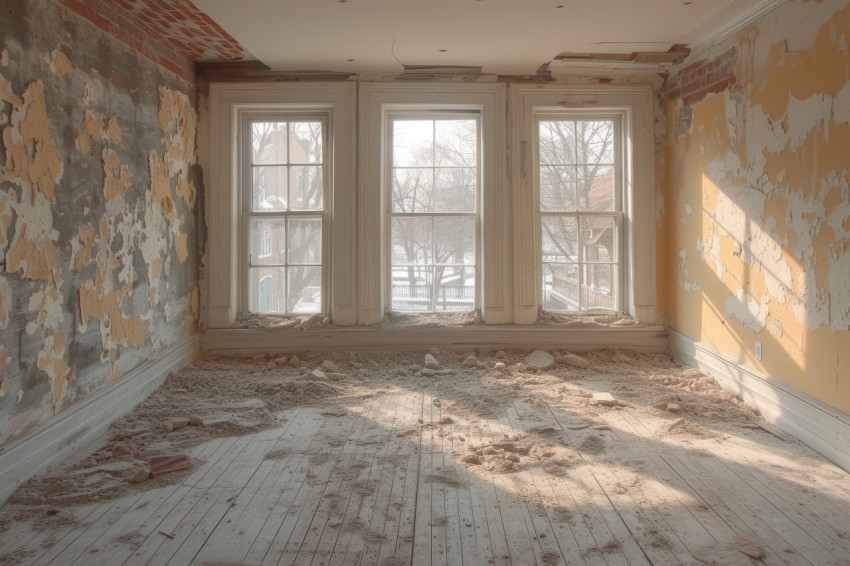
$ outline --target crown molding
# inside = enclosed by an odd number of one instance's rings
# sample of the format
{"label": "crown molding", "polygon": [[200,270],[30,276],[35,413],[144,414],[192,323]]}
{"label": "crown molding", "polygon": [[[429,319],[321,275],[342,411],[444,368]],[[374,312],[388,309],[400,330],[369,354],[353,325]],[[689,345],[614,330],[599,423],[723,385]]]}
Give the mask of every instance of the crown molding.
{"label": "crown molding", "polygon": [[730,22],[718,29],[691,48],[691,55],[681,64],[686,64],[702,52],[743,29],[787,2],[787,0],[769,0]]}

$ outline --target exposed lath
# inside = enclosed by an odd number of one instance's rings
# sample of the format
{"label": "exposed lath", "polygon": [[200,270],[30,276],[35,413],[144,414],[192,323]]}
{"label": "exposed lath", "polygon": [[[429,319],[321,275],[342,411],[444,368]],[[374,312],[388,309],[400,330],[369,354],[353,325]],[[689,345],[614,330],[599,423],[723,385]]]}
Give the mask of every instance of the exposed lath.
{"label": "exposed lath", "polygon": [[638,51],[627,53],[585,53],[567,52],[556,55],[555,60],[604,61],[643,63],[677,64],[683,61],[690,53],[690,49],[684,45],[676,44],[665,52]]}

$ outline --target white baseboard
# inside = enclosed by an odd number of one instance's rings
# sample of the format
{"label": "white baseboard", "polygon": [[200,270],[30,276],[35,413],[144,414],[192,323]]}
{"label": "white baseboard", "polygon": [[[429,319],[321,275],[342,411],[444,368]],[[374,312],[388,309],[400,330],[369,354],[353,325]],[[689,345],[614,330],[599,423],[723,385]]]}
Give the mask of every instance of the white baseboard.
{"label": "white baseboard", "polygon": [[97,440],[101,439],[112,422],[128,412],[158,387],[171,371],[176,371],[194,361],[199,356],[199,337],[195,334],[177,343],[159,357],[128,373],[115,383],[72,406],[38,428],[13,442],[0,453],[0,506],[8,499],[21,483],[34,475],[48,471],[71,456],[85,454]]}
{"label": "white baseboard", "polygon": [[243,329],[209,330],[201,335],[201,347],[204,352],[227,355],[250,355],[260,353],[281,353],[310,350],[415,350],[435,347],[458,351],[466,351],[478,348],[566,349],[585,350],[618,347],[648,352],[666,352],[669,343],[664,327],[576,328],[568,328],[553,326],[508,326],[475,325],[463,327],[426,327],[399,329],[375,327],[358,327],[319,329],[307,331],[285,329]]}
{"label": "white baseboard", "polygon": [[717,379],[722,386],[738,394],[742,399],[758,408],[765,420],[789,432],[815,451],[845,470],[850,471],[850,416],[843,413],[774,378],[756,373],[724,358],[711,350],[679,333],[670,330],[669,336],[671,353],[683,363],[695,367]]}

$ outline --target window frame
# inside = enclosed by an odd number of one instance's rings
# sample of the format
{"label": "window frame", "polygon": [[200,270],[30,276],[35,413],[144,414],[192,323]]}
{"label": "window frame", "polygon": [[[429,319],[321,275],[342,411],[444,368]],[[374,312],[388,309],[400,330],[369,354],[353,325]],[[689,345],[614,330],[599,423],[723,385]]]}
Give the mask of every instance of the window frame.
{"label": "window frame", "polygon": [[534,175],[534,114],[548,111],[559,112],[618,113],[622,115],[623,179],[623,227],[621,234],[626,265],[623,271],[620,302],[622,311],[642,323],[651,325],[659,323],[656,263],[654,144],[653,92],[650,86],[547,85],[543,86],[511,85],[511,115],[512,126],[514,205],[513,227],[514,233],[514,323],[525,325],[536,323],[541,306],[542,286],[539,282],[537,254],[528,253],[539,246]]}
{"label": "window frame", "polygon": [[[397,311],[392,309],[392,280],[393,270],[392,229],[391,225],[393,217],[425,217],[429,218],[457,216],[474,218],[475,243],[474,274],[474,300],[472,310],[480,309],[481,285],[481,258],[482,236],[481,232],[482,160],[481,111],[466,109],[457,109],[450,106],[429,106],[387,107],[384,133],[386,137],[383,144],[386,152],[384,159],[383,191],[385,206],[385,226],[383,246],[385,250],[384,265],[384,304],[386,313],[414,314],[419,313],[449,315],[467,311],[413,310]],[[474,119],[476,123],[476,165],[475,210],[470,213],[397,213],[392,211],[392,182],[393,174],[392,151],[394,146],[393,125],[396,119],[414,120],[419,119],[433,121],[453,118]],[[436,259],[432,257],[431,267],[437,267]],[[431,284],[434,292],[437,284],[436,280]],[[432,304],[436,303],[436,293],[432,297]],[[428,167],[436,170],[436,164]],[[461,268],[471,267],[463,264]],[[436,185],[432,188],[436,191]]]}
{"label": "window frame", "polygon": [[358,324],[369,325],[380,323],[386,312],[387,292],[386,193],[386,146],[387,116],[394,111],[412,108],[480,112],[481,161],[480,196],[480,237],[477,299],[482,320],[489,324],[509,324],[512,318],[510,261],[511,251],[510,219],[511,215],[510,195],[506,190],[506,88],[504,84],[445,82],[438,83],[396,82],[362,82],[359,87],[359,125],[358,258]]}
{"label": "window frame", "polygon": [[210,86],[208,111],[203,105],[198,133],[210,140],[209,146],[199,148],[199,158],[208,165],[208,208],[207,225],[214,228],[207,232],[208,264],[202,268],[201,278],[207,280],[205,327],[211,329],[229,328],[236,320],[246,301],[245,283],[242,273],[245,265],[241,253],[245,236],[241,221],[242,206],[238,186],[241,182],[241,161],[242,115],[246,113],[281,112],[328,113],[328,160],[330,170],[327,181],[328,201],[326,205],[328,237],[322,242],[328,252],[325,257],[327,284],[324,310],[337,325],[356,324],[356,240],[350,236],[356,231],[356,152],[357,134],[356,129],[357,91],[354,82],[305,82],[300,83],[217,83]]}
{"label": "window frame", "polygon": [[[289,290],[289,269],[291,265],[289,260],[288,239],[289,222],[291,218],[320,216],[322,222],[321,239],[321,299],[318,313],[327,314],[329,282],[328,272],[330,252],[329,244],[331,225],[328,212],[332,201],[328,185],[332,174],[329,149],[332,144],[329,124],[330,115],[327,109],[317,112],[298,110],[289,111],[282,109],[277,111],[243,112],[240,116],[241,142],[239,168],[238,198],[241,205],[241,228],[240,263],[243,273],[240,297],[240,311],[245,313],[295,316],[314,313],[289,312],[288,293],[284,292],[283,297],[277,297],[284,301],[287,312],[275,313],[263,313],[251,310],[251,269],[261,267],[277,267],[283,275],[282,289]],[[316,121],[322,123],[322,209],[291,209],[291,164],[289,152],[291,138],[287,133],[287,164],[274,164],[287,169],[287,210],[253,211],[253,174],[254,166],[252,152],[252,124],[261,121],[273,121],[286,122],[288,131],[290,123],[297,122]],[[285,248],[284,263],[263,265],[253,263],[251,255],[251,221],[263,218],[273,220],[285,220],[286,226],[283,247]],[[266,224],[269,235],[269,254],[258,254],[257,258],[271,256],[271,237],[270,230]],[[267,236],[264,229],[263,240]],[[260,303],[258,294],[257,305]]]}
{"label": "window frame", "polygon": [[[620,313],[625,312],[624,304],[626,273],[628,269],[629,258],[626,252],[625,221],[624,205],[626,201],[624,177],[625,149],[623,121],[627,119],[626,112],[591,109],[535,108],[532,115],[533,132],[532,153],[534,204],[534,220],[537,287],[537,302],[542,310],[549,312],[575,314]],[[572,211],[541,211],[540,172],[541,171],[539,129],[540,122],[550,120],[578,121],[585,120],[611,120],[614,124],[613,170],[614,192],[614,203],[613,210],[600,212],[576,210]],[[576,218],[581,231],[580,223],[582,218],[600,217],[605,218],[611,217],[615,218],[617,262],[603,262],[598,265],[616,264],[618,272],[615,281],[614,309],[591,308],[582,310],[544,309],[543,285],[542,228],[543,218],[548,216]],[[579,244],[578,277],[580,290],[583,266],[596,263],[586,261]],[[579,290],[579,306],[581,306],[581,291]]]}

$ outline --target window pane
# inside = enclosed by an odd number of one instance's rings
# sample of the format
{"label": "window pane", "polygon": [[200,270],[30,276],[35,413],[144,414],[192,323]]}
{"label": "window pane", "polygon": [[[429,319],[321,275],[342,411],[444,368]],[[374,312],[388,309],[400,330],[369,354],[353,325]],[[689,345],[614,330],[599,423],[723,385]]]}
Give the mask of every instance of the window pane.
{"label": "window pane", "polygon": [[578,239],[578,223],[576,217],[545,216],[541,217],[542,244],[542,262],[566,262],[579,260]]}
{"label": "window pane", "polygon": [[571,120],[539,121],[539,160],[541,164],[571,164],[576,163],[575,141],[576,137],[575,126],[575,121]]}
{"label": "window pane", "polygon": [[578,163],[591,164],[614,164],[614,126],[613,121],[577,121],[578,138],[580,142],[578,148]]}
{"label": "window pane", "polygon": [[273,219],[263,220],[251,219],[250,224],[250,260],[252,265],[281,265],[285,263],[285,241],[286,227],[284,219]]}
{"label": "window pane", "polygon": [[434,264],[458,264],[475,265],[475,217],[434,217]]}
{"label": "window pane", "polygon": [[268,314],[285,312],[285,303],[283,299],[283,269],[275,267],[260,267],[249,269],[249,311],[259,313]]}
{"label": "window pane", "polygon": [[322,122],[312,121],[308,122],[290,122],[290,162],[297,164],[313,163],[318,164],[323,163],[322,152],[323,147],[322,132],[323,134]]}
{"label": "window pane", "polygon": [[437,120],[434,127],[435,131],[435,166],[475,166],[477,162],[477,120]]}
{"label": "window pane", "polygon": [[393,218],[391,227],[392,261],[393,265],[420,264],[432,264],[432,218],[428,217],[420,218],[406,218]]}
{"label": "window pane", "polygon": [[452,310],[469,310],[475,308],[475,284],[477,251],[477,229],[478,189],[480,182],[479,123],[477,119],[439,117],[435,114],[433,119],[415,119],[391,118],[392,152],[390,157],[391,201],[389,220],[390,234],[390,306],[391,310],[430,312]]}
{"label": "window pane", "polygon": [[475,269],[471,267],[447,267],[436,267],[436,275],[437,281],[434,311],[466,311],[473,310],[475,305]]}
{"label": "window pane", "polygon": [[252,205],[252,211],[282,211],[287,209],[287,166],[260,166],[253,168]]}
{"label": "window pane", "polygon": [[433,130],[434,124],[433,120],[405,120],[395,119],[392,124],[393,132],[393,146],[392,167],[423,166],[433,166]]}
{"label": "window pane", "polygon": [[415,266],[396,267],[392,270],[391,289],[391,311],[430,311],[433,291],[433,267]]}
{"label": "window pane", "polygon": [[322,221],[320,217],[305,217],[297,218],[289,217],[288,222],[288,236],[287,240],[288,252],[288,264],[322,264]]}
{"label": "window pane", "polygon": [[323,269],[319,266],[297,266],[286,268],[288,283],[286,296],[289,313],[315,313],[321,311],[322,303],[322,291],[321,282]]}
{"label": "window pane", "polygon": [[323,204],[323,170],[322,166],[291,166],[291,200],[290,204],[291,210],[322,210]]}
{"label": "window pane", "polygon": [[583,267],[583,284],[581,288],[582,296],[582,309],[595,309],[616,310],[616,292],[617,264],[588,264]]}
{"label": "window pane", "polygon": [[614,192],[614,170],[612,166],[601,165],[597,166],[579,166],[578,198],[579,210],[600,211],[615,211]]}
{"label": "window pane", "polygon": [[283,121],[276,122],[251,122],[252,151],[252,164],[287,164],[287,122]]}
{"label": "window pane", "polygon": [[433,211],[433,176],[434,172],[432,168],[394,168],[393,172],[392,187],[392,212],[413,213],[429,213]]}
{"label": "window pane", "polygon": [[579,310],[579,268],[578,264],[542,263],[542,298],[543,308],[549,310]]}
{"label": "window pane", "polygon": [[471,213],[475,212],[476,179],[477,169],[473,167],[454,167],[450,168],[436,168],[435,207],[435,212]]}
{"label": "window pane", "polygon": [[560,166],[541,166],[539,172],[540,182],[540,210],[548,212],[570,212],[576,210],[575,196],[576,192],[576,168],[572,165],[564,165]]}
{"label": "window pane", "polygon": [[618,262],[617,245],[616,222],[613,217],[584,216],[580,220],[583,262]]}
{"label": "window pane", "polygon": [[613,212],[621,210],[615,185],[616,151],[616,121],[612,119],[558,119],[538,121],[538,173],[539,212],[564,214],[540,214],[543,309],[582,311],[594,309],[618,310],[617,287],[620,257],[617,216],[584,215],[580,212]]}

